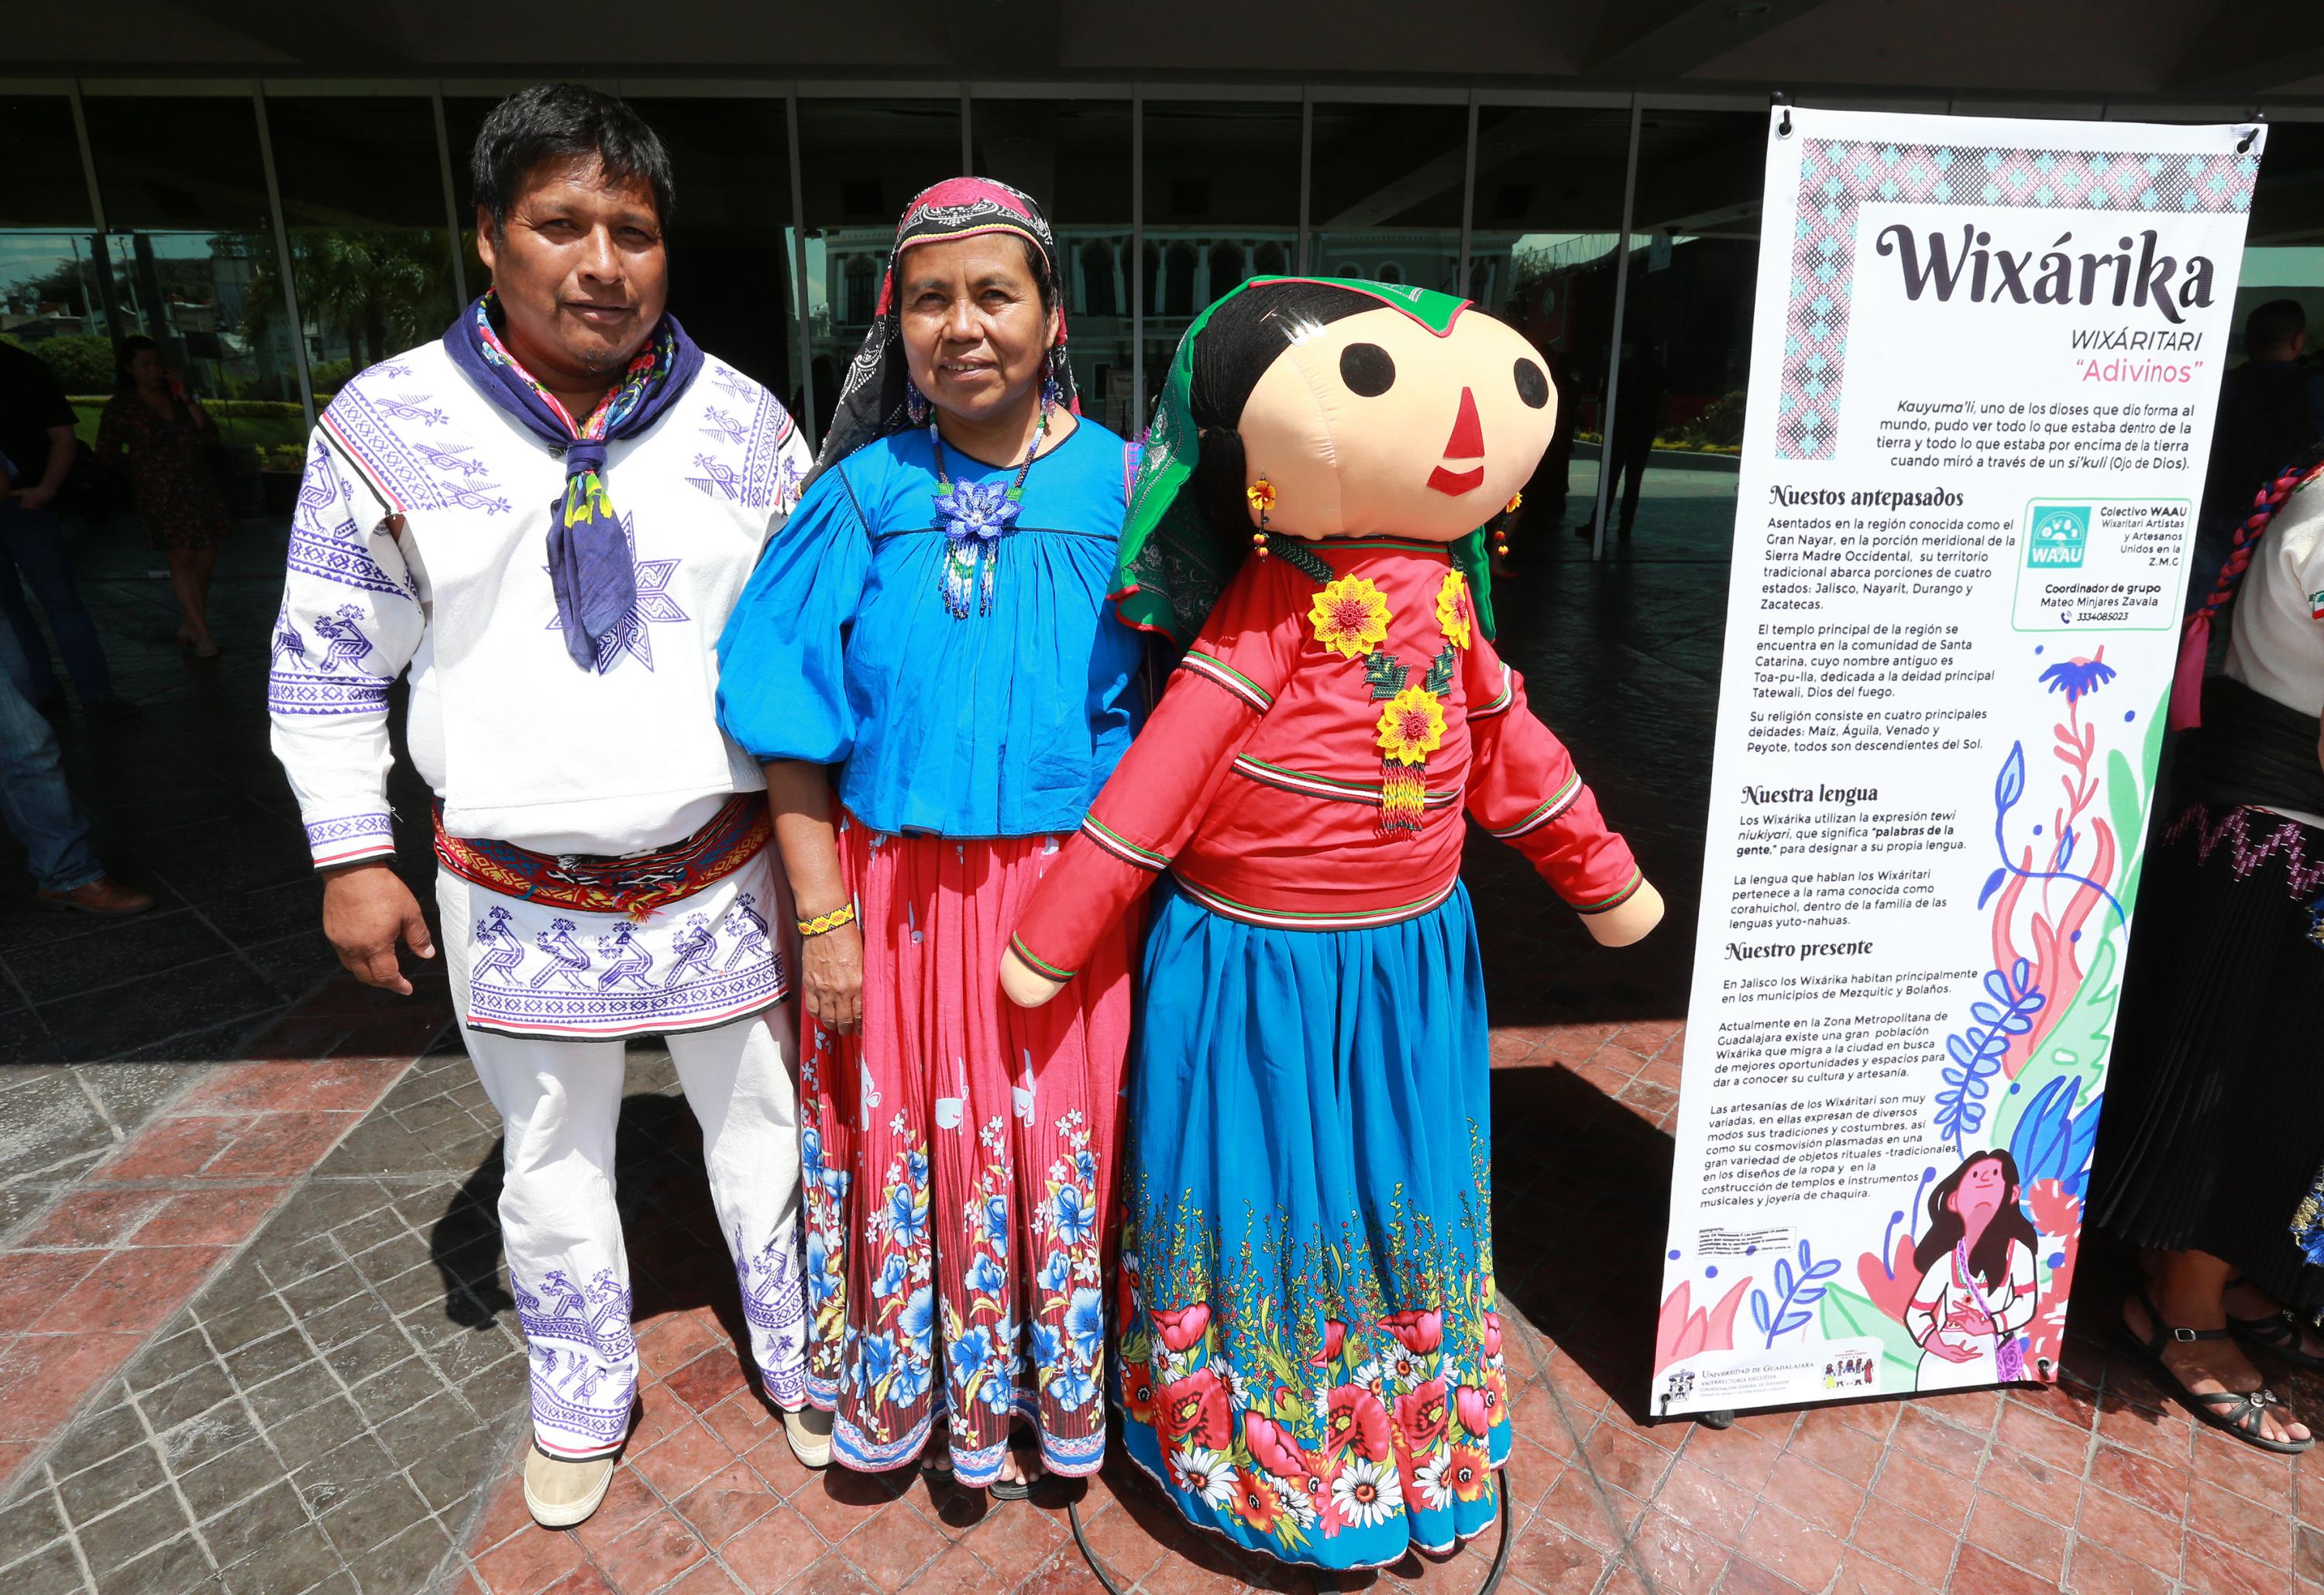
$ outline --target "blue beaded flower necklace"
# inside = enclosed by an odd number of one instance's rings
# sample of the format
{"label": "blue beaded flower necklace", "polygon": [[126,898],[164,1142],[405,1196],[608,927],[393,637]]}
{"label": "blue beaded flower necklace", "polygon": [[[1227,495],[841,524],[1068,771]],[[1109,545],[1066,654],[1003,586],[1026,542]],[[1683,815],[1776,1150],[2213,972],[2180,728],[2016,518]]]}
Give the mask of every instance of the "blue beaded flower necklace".
{"label": "blue beaded flower necklace", "polygon": [[973,593],[980,615],[991,613],[999,540],[1013,530],[1020,513],[1023,485],[1048,430],[1053,406],[1045,397],[1033,438],[1014,478],[1004,490],[999,484],[954,483],[947,474],[944,447],[933,417],[928,427],[938,484],[933,495],[937,518],[933,527],[947,536],[942,587],[947,611],[954,619],[967,618]]}

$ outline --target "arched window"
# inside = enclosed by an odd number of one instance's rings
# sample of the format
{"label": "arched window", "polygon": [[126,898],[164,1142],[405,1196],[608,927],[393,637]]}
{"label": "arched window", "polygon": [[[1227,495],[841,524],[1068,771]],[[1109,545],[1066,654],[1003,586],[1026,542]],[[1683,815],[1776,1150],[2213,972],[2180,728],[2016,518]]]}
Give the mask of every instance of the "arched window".
{"label": "arched window", "polygon": [[1080,252],[1083,283],[1082,313],[1092,316],[1112,317],[1120,314],[1116,303],[1114,277],[1115,261],[1113,247],[1106,242],[1093,242],[1084,245]]}
{"label": "arched window", "polygon": [[1392,260],[1382,263],[1374,280],[1385,283],[1402,283],[1405,280],[1403,271],[1399,263]]}
{"label": "arched window", "polygon": [[1287,270],[1287,262],[1285,251],[1279,244],[1268,242],[1259,244],[1254,254],[1254,275],[1265,277],[1285,275]]}
{"label": "arched window", "polygon": [[1179,241],[1168,248],[1161,297],[1161,315],[1190,318],[1194,313],[1194,281],[1198,254],[1191,244]]}
{"label": "arched window", "polygon": [[1209,291],[1213,300],[1224,295],[1247,281],[1250,275],[1245,251],[1240,244],[1222,242],[1213,246],[1209,259],[1210,276]]}
{"label": "arched window", "polygon": [[851,325],[868,325],[876,315],[876,267],[868,256],[851,257],[844,268],[845,290],[844,322]]}

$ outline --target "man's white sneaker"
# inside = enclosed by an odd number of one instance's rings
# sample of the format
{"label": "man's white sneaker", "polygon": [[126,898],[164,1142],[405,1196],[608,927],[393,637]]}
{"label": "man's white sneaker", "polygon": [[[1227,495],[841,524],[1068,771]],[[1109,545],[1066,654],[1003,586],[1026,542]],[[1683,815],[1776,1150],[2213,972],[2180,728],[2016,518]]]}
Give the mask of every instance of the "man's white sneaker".
{"label": "man's white sneaker", "polygon": [[616,1459],[613,1455],[580,1461],[566,1461],[549,1456],[536,1447],[528,1452],[524,1476],[524,1494],[528,1507],[538,1525],[553,1529],[569,1528],[587,1519],[598,1507],[607,1492]]}
{"label": "man's white sneaker", "polygon": [[783,1410],[782,1415],[786,1438],[798,1461],[809,1469],[824,1469],[830,1464],[832,1449],[833,1414],[809,1406],[798,1411]]}

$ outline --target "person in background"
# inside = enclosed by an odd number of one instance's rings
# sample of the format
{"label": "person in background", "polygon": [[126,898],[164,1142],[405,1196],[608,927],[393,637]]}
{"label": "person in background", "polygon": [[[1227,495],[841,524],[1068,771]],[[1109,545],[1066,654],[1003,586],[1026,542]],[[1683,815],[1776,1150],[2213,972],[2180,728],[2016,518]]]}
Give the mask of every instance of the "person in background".
{"label": "person in background", "polygon": [[2088,1217],[2145,1251],[2146,1281],[2121,1305],[2122,1329],[2163,1384],[2197,1419],[2269,1452],[2301,1452],[2313,1443],[2311,1430],[2264,1381],[2255,1359],[2311,1371],[2324,1369],[2324,1269],[2294,1242],[2293,1226],[2324,1150],[2324,1071],[2319,1071],[2315,1017],[2324,1003],[2324,752],[2319,717],[2324,704],[2324,447],[2275,473],[2238,529],[2221,573],[2182,643],[2182,669],[2203,658],[2209,619],[2234,598],[2224,670],[2202,681],[2171,779],[2177,816],[2161,826],[2146,858],[2091,1176]]}
{"label": "person in background", "polygon": [[0,342],[0,447],[19,467],[15,488],[0,500],[0,604],[23,656],[16,685],[46,715],[60,710],[63,694],[49,661],[48,645],[32,614],[19,582],[29,585],[43,607],[85,712],[104,719],[134,717],[136,707],[114,695],[107,662],[74,577],[63,528],[52,507],[78,452],[74,411],[44,362],[23,349]]}
{"label": "person in background", "polygon": [[[1622,364],[1615,401],[1610,456],[1601,455],[1604,472],[1610,473],[1605,491],[1610,504],[1613,476],[1620,479],[1617,529],[1619,536],[1628,538],[1633,531],[1643,481],[1664,415],[1667,392],[1667,374],[1659,344],[1641,346]],[[1574,536],[1587,539],[1595,538],[1595,515],[1576,528]]]}
{"label": "person in background", "polygon": [[2250,310],[2244,329],[2246,361],[2223,376],[2200,512],[2198,544],[2190,574],[2189,608],[2211,593],[2236,529],[2251,512],[2255,493],[2324,434],[2324,372],[2304,364],[2306,319],[2301,301],[2286,298],[2264,302]]}
{"label": "person in background", "polygon": [[[88,844],[88,823],[74,806],[62,773],[60,751],[52,728],[17,686],[27,668],[11,631],[0,627],[0,819],[27,853],[29,868],[36,882],[35,903],[45,909],[114,917],[139,914],[154,906],[153,896],[110,879]],[[16,468],[5,452],[0,452],[0,496],[5,496],[16,480]]]}
{"label": "person in background", "polygon": [[207,602],[219,540],[230,528],[230,516],[202,449],[217,438],[216,424],[166,364],[156,341],[140,335],[123,340],[116,352],[115,392],[102,413],[96,450],[100,464],[116,468],[125,456],[138,517],[149,547],[166,553],[173,588],[183,615],[177,637],[201,659],[216,658],[219,650],[207,621]]}

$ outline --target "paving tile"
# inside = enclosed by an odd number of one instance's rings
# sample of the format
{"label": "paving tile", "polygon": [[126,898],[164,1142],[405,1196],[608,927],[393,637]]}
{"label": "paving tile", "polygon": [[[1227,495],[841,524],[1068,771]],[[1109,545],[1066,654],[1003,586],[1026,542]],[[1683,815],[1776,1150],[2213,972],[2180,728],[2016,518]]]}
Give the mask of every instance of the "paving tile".
{"label": "paving tile", "polygon": [[1867,1498],[1866,1489],[1812,1462],[1794,1450],[1780,1459],[1765,1491],[1765,1498],[1778,1500],[1803,1519],[1840,1538],[1846,1539]]}
{"label": "paving tile", "polygon": [[1694,1531],[1665,1512],[1647,1512],[1626,1552],[1652,1581],[1654,1589],[1673,1595],[1711,1595],[1727,1569],[1729,1549]]}
{"label": "paving tile", "polygon": [[1995,1495],[2016,1507],[2061,1526],[2070,1525],[2082,1487],[2080,1480],[2043,1461],[1997,1443],[1987,1458],[1979,1480],[1979,1490]]}
{"label": "paving tile", "polygon": [[161,1487],[77,1529],[77,1536],[93,1571],[100,1577],[191,1527],[172,1490]]}
{"label": "paving tile", "polygon": [[1593,1595],[1600,1588],[1609,1561],[1608,1554],[1564,1532],[1559,1526],[1537,1519],[1522,1531],[1511,1549],[1509,1566],[1511,1575],[1541,1595]]}
{"label": "paving tile", "polygon": [[128,1360],[141,1338],[134,1333],[90,1332],[68,1334],[26,1334],[15,1341],[0,1369],[0,1441],[45,1440],[78,1406]]}
{"label": "paving tile", "polygon": [[2093,1488],[2084,1490],[2074,1527],[2080,1542],[2096,1544],[2127,1559],[2176,1579],[2180,1572],[2181,1529],[2178,1519],[2168,1518],[2100,1489]]}
{"label": "paving tile", "polygon": [[106,1259],[107,1252],[94,1250],[16,1251],[0,1255],[0,1332],[19,1332],[32,1329],[54,1307],[59,1299]]}
{"label": "paving tile", "polygon": [[132,1331],[149,1333],[171,1317],[228,1255],[223,1247],[172,1246],[159,1248],[134,1248],[109,1253],[79,1281],[59,1295],[32,1327],[45,1332]]}
{"label": "paving tile", "polygon": [[1975,1488],[1969,1478],[1930,1464],[1899,1448],[1886,1454],[1873,1487],[1873,1494],[1883,1501],[1957,1533],[1965,1525]]}
{"label": "paving tile", "polygon": [[1753,1562],[1788,1579],[1808,1590],[1824,1590],[1838,1571],[1844,1553],[1844,1542],[1775,1503],[1763,1500],[1736,1550]]}
{"label": "paving tile", "polygon": [[2087,1537],[2079,1537],[2071,1551],[2062,1587],[2070,1595],[2166,1595],[2177,1586],[2174,1579],[2104,1547]]}
{"label": "paving tile", "polygon": [[1972,1508],[1966,1536],[1969,1544],[1994,1555],[2015,1567],[2039,1577],[2054,1588],[2063,1572],[2067,1532],[2057,1525],[2024,1510],[1990,1492],[1980,1490]]}
{"label": "paving tile", "polygon": [[[124,1241],[145,1220],[171,1199],[161,1192],[84,1189],[69,1191],[51,1210],[15,1240],[17,1248],[107,1248]],[[5,1291],[6,1271],[0,1268],[0,1292]]]}
{"label": "paving tile", "polygon": [[68,1542],[60,1541],[46,1549],[7,1566],[5,1571],[10,1595],[83,1595],[88,1587],[81,1570],[81,1563]]}
{"label": "paving tile", "polygon": [[1969,1544],[1962,1546],[1946,1590],[1964,1595],[2055,1595],[2058,1586],[2054,1581],[2030,1574]]}
{"label": "paving tile", "polygon": [[712,1477],[673,1505],[678,1514],[709,1545],[716,1548],[781,1502],[756,1474],[739,1461]]}
{"label": "paving tile", "polygon": [[797,1512],[779,1507],[758,1520],[719,1549],[720,1561],[749,1590],[771,1592],[781,1589],[801,1575],[825,1550],[824,1542]]}
{"label": "paving tile", "polygon": [[263,1185],[183,1194],[171,1197],[152,1220],[135,1232],[137,1246],[235,1246],[247,1238],[284,1195],[289,1187],[280,1185]]}
{"label": "paving tile", "polygon": [[655,1590],[661,1588],[709,1554],[702,1540],[674,1514],[664,1510],[650,1517],[626,1534],[593,1553],[593,1559],[617,1590]]}
{"label": "paving tile", "polygon": [[2190,1470],[2120,1446],[2100,1443],[2091,1459],[2089,1481],[2151,1511],[2176,1519],[2185,1512],[2191,1479]]}
{"label": "paving tile", "polygon": [[150,1446],[141,1443],[133,1449],[125,1450],[91,1468],[58,1480],[55,1496],[70,1522],[82,1526],[168,1482],[160,1457]]}

